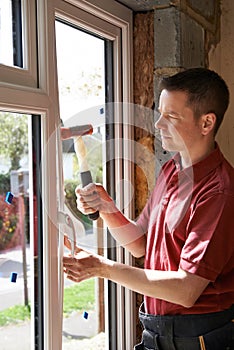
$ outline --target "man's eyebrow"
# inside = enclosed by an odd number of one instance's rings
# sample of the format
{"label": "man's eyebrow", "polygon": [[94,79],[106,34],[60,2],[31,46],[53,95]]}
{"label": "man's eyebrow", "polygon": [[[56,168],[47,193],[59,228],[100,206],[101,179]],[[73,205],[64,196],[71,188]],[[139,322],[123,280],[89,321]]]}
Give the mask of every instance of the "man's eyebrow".
{"label": "man's eyebrow", "polygon": [[[165,113],[163,114],[171,115],[169,114],[177,116],[181,116],[181,114],[179,114],[179,113],[172,110],[168,110],[170,111],[165,111]],[[158,112],[161,113],[162,113],[160,110],[160,108],[158,108]]]}

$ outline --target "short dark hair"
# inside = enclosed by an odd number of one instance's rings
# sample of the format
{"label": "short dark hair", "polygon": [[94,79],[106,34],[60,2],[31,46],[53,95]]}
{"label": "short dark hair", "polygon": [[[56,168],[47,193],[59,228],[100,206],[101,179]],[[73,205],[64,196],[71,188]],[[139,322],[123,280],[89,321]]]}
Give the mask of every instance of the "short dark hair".
{"label": "short dark hair", "polygon": [[182,91],[187,93],[188,97],[188,106],[193,110],[195,118],[199,118],[202,114],[213,113],[216,115],[215,133],[218,131],[229,104],[229,90],[224,80],[214,71],[204,68],[191,68],[180,72],[172,76],[165,77],[161,80],[160,85],[161,90],[165,89],[169,91]]}

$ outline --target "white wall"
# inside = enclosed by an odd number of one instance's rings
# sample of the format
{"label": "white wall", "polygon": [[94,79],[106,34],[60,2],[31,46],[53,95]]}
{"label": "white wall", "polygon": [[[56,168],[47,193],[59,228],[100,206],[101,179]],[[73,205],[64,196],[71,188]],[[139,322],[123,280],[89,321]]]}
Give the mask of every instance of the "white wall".
{"label": "white wall", "polygon": [[222,2],[221,27],[221,40],[219,44],[211,49],[209,56],[210,68],[213,69],[223,77],[227,84],[229,88],[230,92],[230,105],[224,119],[223,123],[219,132],[218,131],[217,140],[223,152],[226,157],[232,164],[234,167],[234,44],[233,46],[234,38],[234,25],[233,21],[234,15],[234,4],[233,0],[226,0]]}

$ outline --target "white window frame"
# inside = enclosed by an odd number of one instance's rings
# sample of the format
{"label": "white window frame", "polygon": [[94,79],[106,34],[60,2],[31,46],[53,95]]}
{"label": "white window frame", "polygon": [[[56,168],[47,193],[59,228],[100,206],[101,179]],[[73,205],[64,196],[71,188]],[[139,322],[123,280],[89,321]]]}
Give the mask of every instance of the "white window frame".
{"label": "white window frame", "polygon": [[[57,244],[58,240],[58,229],[54,224],[57,220],[56,189],[56,144],[55,140],[51,142],[51,136],[56,130],[60,122],[59,115],[58,87],[56,65],[55,32],[55,20],[56,16],[89,30],[113,41],[114,47],[114,97],[116,102],[132,103],[132,14],[130,10],[113,0],[34,0],[22,0],[23,10],[28,20],[24,24],[24,61],[26,65],[24,69],[0,65],[0,110],[41,115],[42,119],[42,131],[41,138],[44,151],[41,169],[42,173],[43,229],[44,235],[43,239],[44,273],[44,350],[62,350],[62,330],[61,313],[58,307],[61,297],[58,276],[59,269]],[[124,288],[117,286],[117,303],[118,311],[117,315],[118,350],[132,348],[135,340],[135,311],[134,294]],[[129,141],[129,147],[123,149],[123,143],[119,142],[117,146],[116,157],[116,184],[123,178],[133,185],[133,173],[129,165],[133,160],[133,150]],[[130,108],[124,108],[120,114],[120,119],[116,120],[115,133],[119,139],[133,140],[133,122]],[[131,196],[130,190],[127,194],[125,188],[125,196],[121,200],[121,206],[131,219],[134,215],[133,203],[128,200]],[[133,264],[130,255],[121,248],[117,248],[117,261]],[[32,337],[34,337],[34,327],[32,327]],[[122,163],[123,156],[127,161]]]}
{"label": "white window frame", "polygon": [[[89,31],[102,36],[113,41],[114,47],[114,101],[132,102],[132,49],[131,45],[132,29],[132,16],[131,11],[127,10],[118,4],[108,1],[86,1],[66,0],[64,1],[56,0],[56,15],[60,18]],[[117,349],[123,349],[132,348],[135,340],[135,303],[134,294],[124,288],[117,286]],[[133,150],[129,147],[125,151],[123,156],[123,143],[117,142],[115,163],[116,167],[116,185],[123,178],[133,184],[133,174],[128,164],[133,160]],[[116,120],[115,133],[117,139],[132,140],[132,124],[130,107],[126,108],[127,102],[123,111],[119,111],[115,114],[120,117]],[[125,212],[129,217],[133,218],[133,202],[129,203],[129,199],[132,193],[128,193],[125,198],[120,198],[120,205],[125,208]],[[131,256],[120,247],[117,250],[117,260],[120,262],[126,262],[132,264]],[[122,118],[124,118],[124,124],[123,129],[121,128]],[[128,160],[125,164],[121,163],[123,158]],[[126,188],[124,192],[119,189],[120,193],[126,193]],[[129,204],[125,207],[125,201]],[[105,323],[108,324],[108,318]]]}
{"label": "white window frame", "polygon": [[2,83],[9,84],[18,85],[24,87],[32,87],[37,88],[37,71],[36,48],[36,28],[35,13],[36,9],[34,1],[26,0],[22,0],[21,4],[22,10],[22,37],[23,55],[23,59],[24,67],[20,68],[15,66],[8,66],[0,63],[0,68],[1,78],[0,85],[4,84]]}

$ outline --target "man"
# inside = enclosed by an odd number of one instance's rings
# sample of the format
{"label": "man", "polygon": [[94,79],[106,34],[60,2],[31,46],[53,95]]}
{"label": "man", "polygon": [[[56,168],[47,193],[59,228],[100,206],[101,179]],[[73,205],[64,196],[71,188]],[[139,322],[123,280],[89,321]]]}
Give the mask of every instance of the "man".
{"label": "man", "polygon": [[[135,346],[135,349],[185,350],[196,350],[200,349],[217,350],[234,349],[234,217],[233,213],[234,203],[234,170],[224,157],[215,141],[215,137],[229,103],[229,91],[223,79],[214,72],[203,68],[192,68],[162,80],[159,107],[160,116],[155,126],[160,132],[163,148],[177,154],[163,166],[155,187],[146,205],[136,222],[129,221],[117,208],[102,186],[93,184],[83,189],[77,189],[77,206],[83,213],[88,214],[99,210],[101,216],[109,228],[113,237],[136,257],[145,256],[145,268],[141,269],[114,262],[77,248],[76,258],[64,257],[64,269],[70,279],[77,282],[96,276],[109,279],[145,296],[139,315],[144,328],[141,344]],[[67,238],[64,243],[69,246]]]}

